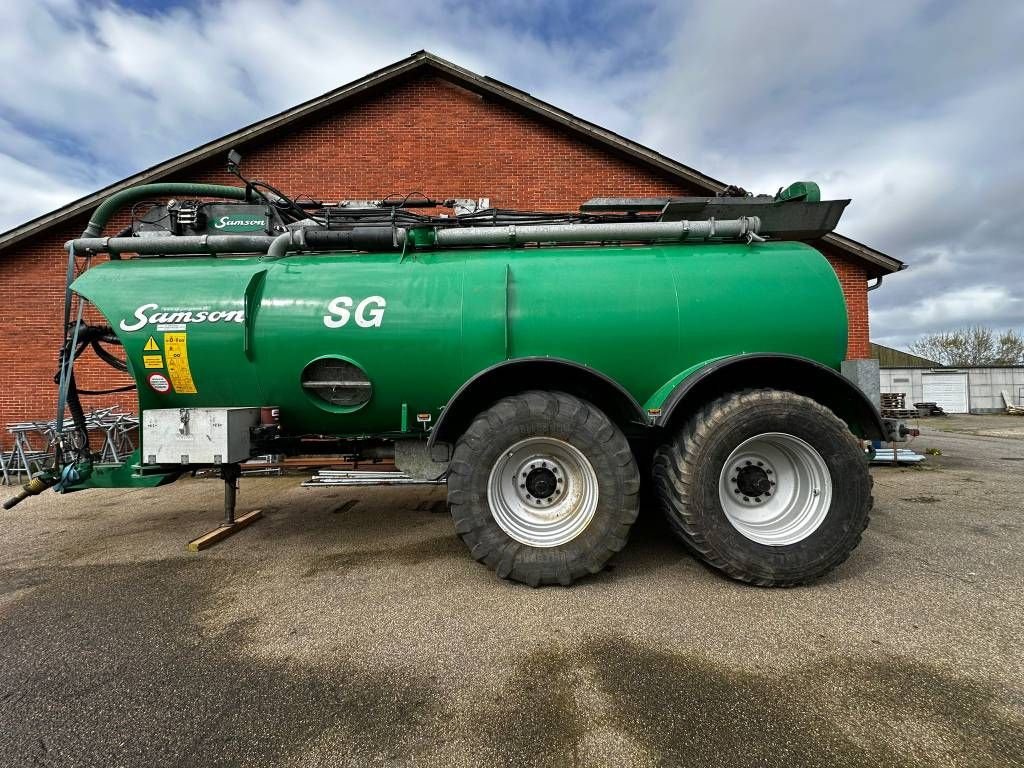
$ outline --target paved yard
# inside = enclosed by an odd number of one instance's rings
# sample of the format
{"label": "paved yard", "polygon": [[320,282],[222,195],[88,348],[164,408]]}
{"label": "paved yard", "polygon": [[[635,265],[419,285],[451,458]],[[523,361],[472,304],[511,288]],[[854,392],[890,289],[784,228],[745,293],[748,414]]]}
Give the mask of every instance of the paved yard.
{"label": "paved yard", "polygon": [[236,538],[201,555],[188,554],[183,544],[219,519],[220,481],[191,480],[153,491],[48,494],[0,517],[0,763],[13,766],[320,765],[783,766],[1018,766],[1024,763],[1024,560],[1024,419],[929,420],[914,447],[942,450],[921,468],[876,468],[876,510],[862,546],[840,570],[815,586],[781,591],[746,587],[726,581],[689,558],[649,514],[612,570],[570,588],[533,589],[500,581],[466,555],[444,511],[443,489],[302,489],[296,477],[244,479],[241,504],[262,506],[268,516]]}

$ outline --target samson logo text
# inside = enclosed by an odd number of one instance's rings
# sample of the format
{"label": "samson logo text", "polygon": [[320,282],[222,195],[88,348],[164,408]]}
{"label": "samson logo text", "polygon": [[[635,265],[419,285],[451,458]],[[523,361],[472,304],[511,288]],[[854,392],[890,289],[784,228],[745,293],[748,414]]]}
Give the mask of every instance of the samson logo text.
{"label": "samson logo text", "polygon": [[153,311],[159,309],[159,304],[151,303],[138,307],[134,313],[134,322],[120,321],[119,325],[122,331],[137,331],[148,325],[161,324],[184,324],[230,322],[242,323],[244,319],[244,310],[204,310],[166,311]]}
{"label": "samson logo text", "polygon": [[221,229],[232,227],[265,227],[266,221],[261,218],[239,218],[228,216],[222,216],[213,224],[214,228]]}

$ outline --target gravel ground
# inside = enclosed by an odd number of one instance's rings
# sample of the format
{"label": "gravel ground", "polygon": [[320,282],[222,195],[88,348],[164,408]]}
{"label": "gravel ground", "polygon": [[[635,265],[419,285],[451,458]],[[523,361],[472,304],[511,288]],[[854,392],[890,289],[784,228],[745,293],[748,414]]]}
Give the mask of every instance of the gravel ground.
{"label": "gravel ground", "polygon": [[197,556],[184,551],[185,542],[218,522],[219,480],[189,480],[158,490],[92,492],[30,500],[0,519],[0,763],[13,766],[325,766],[330,765],[579,766],[1019,766],[1024,763],[1023,593],[1024,419],[952,417],[925,421],[914,448],[941,450],[920,468],[875,468],[876,509],[863,543],[843,567],[812,587],[768,591],[728,582],[686,555],[655,516],[647,513],[614,568],[570,588],[533,589],[500,581],[470,558],[454,535],[441,488],[302,489],[297,478],[245,478],[239,503],[262,508],[267,517],[229,541]]}

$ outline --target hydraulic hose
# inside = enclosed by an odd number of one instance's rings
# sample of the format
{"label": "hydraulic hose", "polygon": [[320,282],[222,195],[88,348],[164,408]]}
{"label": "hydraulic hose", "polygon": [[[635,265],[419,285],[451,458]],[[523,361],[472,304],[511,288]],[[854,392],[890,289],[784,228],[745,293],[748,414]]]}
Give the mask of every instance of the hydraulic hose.
{"label": "hydraulic hose", "polygon": [[114,214],[125,205],[152,197],[179,196],[202,197],[247,200],[247,190],[243,187],[220,185],[172,182],[163,182],[131,187],[120,191],[105,199],[93,213],[82,237],[97,237]]}
{"label": "hydraulic hose", "polygon": [[[66,342],[60,357],[60,370],[55,378],[62,387],[63,397],[60,405],[66,405],[75,428],[88,454],[88,429],[74,374],[74,362],[87,346],[92,346],[99,351],[98,342],[103,341],[110,343],[120,343],[113,334],[110,326],[86,326],[79,318],[73,337]],[[107,353],[111,359],[101,356],[109,364],[120,370],[126,369],[110,361],[121,362]],[[59,443],[54,451],[58,467],[60,463],[62,448]],[[62,412],[58,417],[58,424],[62,418]]]}
{"label": "hydraulic hose", "polygon": [[76,383],[73,368],[68,372],[68,387],[66,401],[68,409],[71,415],[74,426],[84,444],[84,449],[87,455],[90,454],[88,428]]}

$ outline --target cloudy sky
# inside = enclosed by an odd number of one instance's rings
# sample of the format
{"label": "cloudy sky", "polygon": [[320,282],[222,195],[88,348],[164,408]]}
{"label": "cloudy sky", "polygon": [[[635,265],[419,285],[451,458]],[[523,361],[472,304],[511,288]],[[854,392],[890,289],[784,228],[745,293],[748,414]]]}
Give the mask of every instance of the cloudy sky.
{"label": "cloudy sky", "polygon": [[839,230],[911,264],[872,295],[874,339],[902,346],[921,333],[971,324],[1024,328],[1024,2],[753,2],[533,2],[333,3],[320,0],[197,2],[36,0],[2,3],[0,65],[7,74],[0,101],[0,232],[97,188],[425,48],[474,71],[498,78],[730,183],[766,193],[797,179],[818,180],[826,196],[853,198]]}

